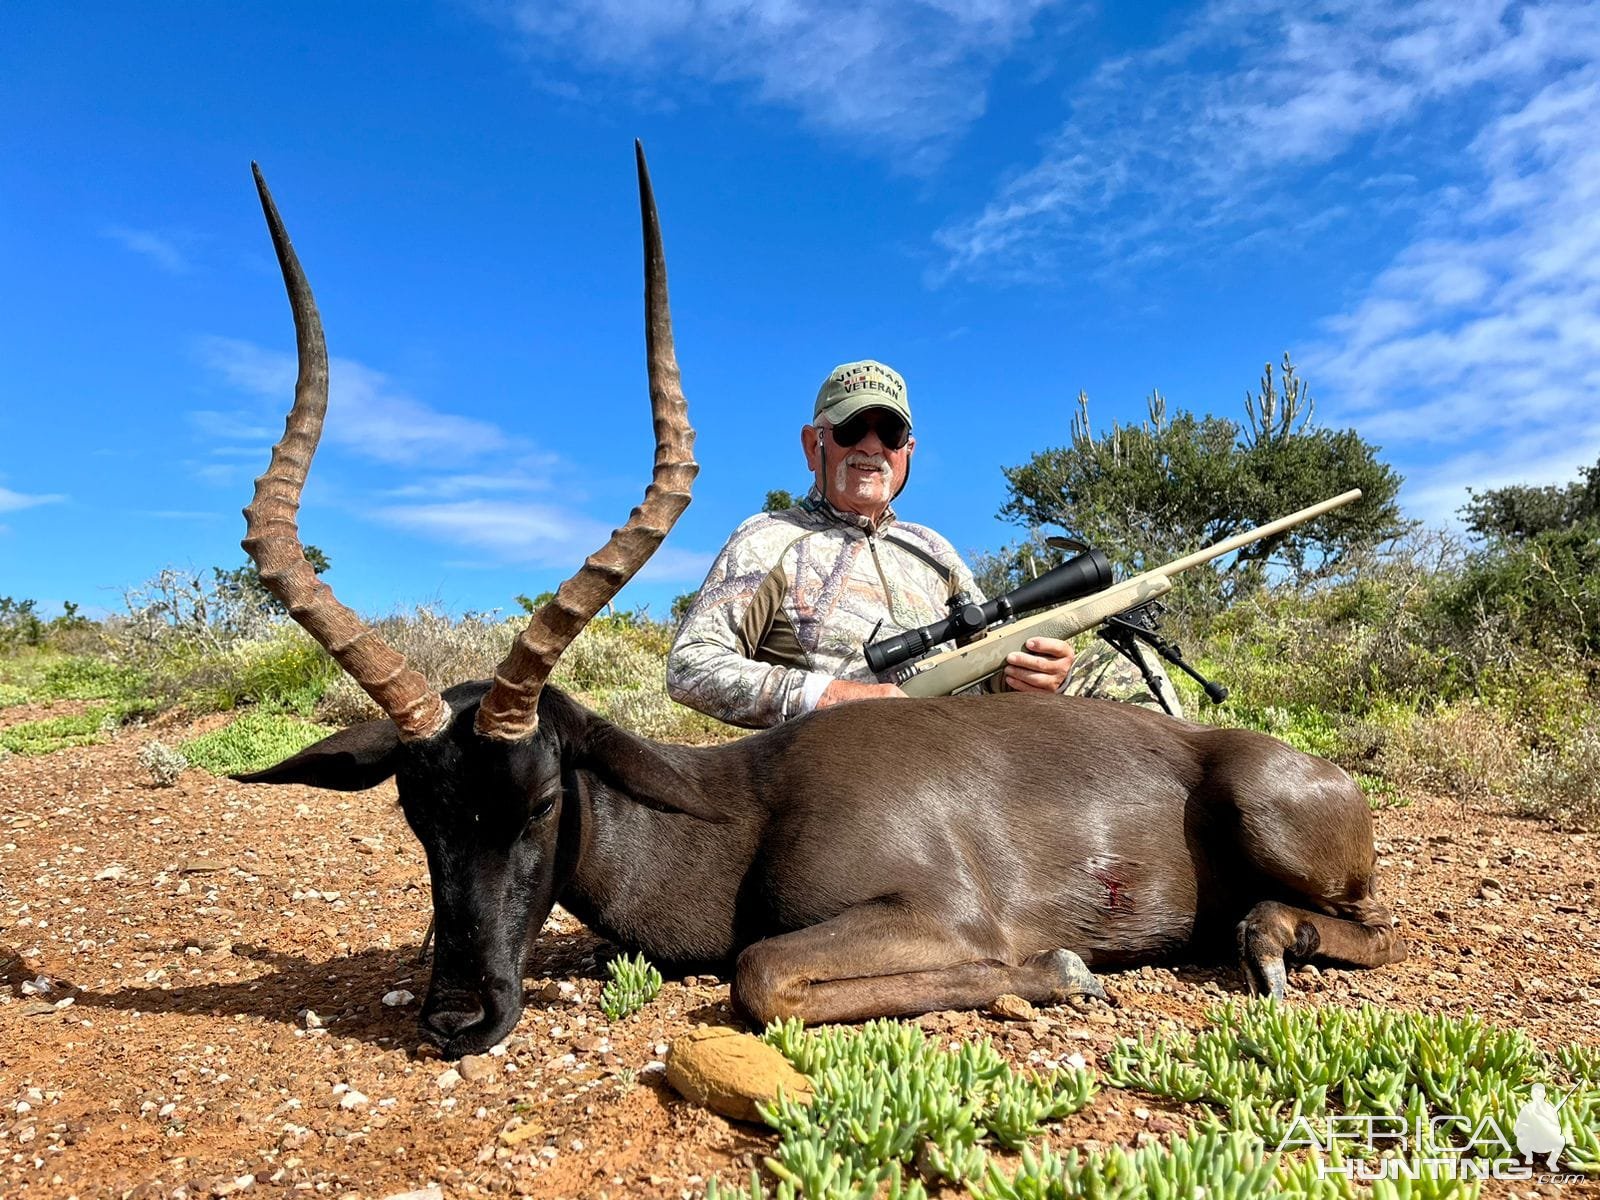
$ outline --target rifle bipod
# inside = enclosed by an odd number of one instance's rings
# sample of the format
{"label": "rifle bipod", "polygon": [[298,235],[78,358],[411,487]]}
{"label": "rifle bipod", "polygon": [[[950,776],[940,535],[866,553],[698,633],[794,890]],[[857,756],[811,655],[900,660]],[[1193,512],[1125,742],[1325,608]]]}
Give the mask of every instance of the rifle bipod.
{"label": "rifle bipod", "polygon": [[1226,687],[1209,680],[1183,658],[1181,647],[1164,639],[1159,632],[1159,618],[1164,609],[1163,605],[1153,602],[1105,619],[1098,635],[1138,666],[1155,696],[1161,697],[1160,685],[1152,676],[1152,670],[1137,650],[1136,641],[1143,641],[1169,662],[1181,669],[1201,685],[1211,703],[1220,704],[1228,697],[1230,691]]}

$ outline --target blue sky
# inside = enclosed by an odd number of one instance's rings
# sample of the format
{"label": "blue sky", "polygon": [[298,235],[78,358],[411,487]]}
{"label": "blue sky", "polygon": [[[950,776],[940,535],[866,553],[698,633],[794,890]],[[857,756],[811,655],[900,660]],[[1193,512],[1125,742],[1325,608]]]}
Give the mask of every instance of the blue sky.
{"label": "blue sky", "polygon": [[0,304],[0,594],[105,608],[164,565],[238,565],[242,507],[280,429],[292,382],[292,328],[247,169],[261,161],[317,294],[334,362],[332,413],[302,511],[302,535],[331,554],[340,598],[366,612],[426,601],[482,610],[556,585],[638,501],[650,463],[632,138],[645,140],[663,219],[679,351],[703,468],[691,509],[623,601],[653,606],[696,586],[725,535],[775,487],[806,486],[797,434],[822,376],[838,361],[878,356],[907,375],[920,442],[900,510],[974,553],[1009,541],[1000,468],[1067,439],[1075,394],[1086,389],[1096,423],[1139,419],[1152,386],[1178,406],[1237,417],[1266,360],[1294,353],[1326,426],[1354,426],[1405,474],[1408,512],[1442,524],[1475,486],[1569,481],[1600,447],[1600,7],[1582,1],[1233,0],[1164,6],[1037,0],[672,0],[482,0],[478,3],[27,5],[9,8],[0,85],[0,262],[9,285]]}

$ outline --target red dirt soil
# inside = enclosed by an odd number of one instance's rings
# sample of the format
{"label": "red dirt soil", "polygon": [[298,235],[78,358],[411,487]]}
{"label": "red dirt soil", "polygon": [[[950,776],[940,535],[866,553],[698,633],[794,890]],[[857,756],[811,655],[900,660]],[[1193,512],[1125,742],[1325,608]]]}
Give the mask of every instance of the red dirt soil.
{"label": "red dirt soil", "polygon": [[[725,978],[670,976],[659,998],[633,1018],[609,1025],[596,1004],[612,948],[559,909],[541,936],[526,1014],[501,1052],[451,1068],[418,1042],[417,999],[391,1008],[382,999],[397,989],[423,995],[428,971],[417,958],[429,911],[427,869],[387,786],[359,795],[239,785],[190,769],[173,788],[156,788],[135,757],[152,737],[172,745],[223,720],[214,716],[192,726],[165,721],[102,745],[0,762],[0,1195],[9,1198],[269,1195],[380,1198],[436,1185],[444,1196],[697,1197],[713,1174],[735,1183],[775,1145],[767,1130],[727,1122],[676,1097],[658,1067],[667,1042],[696,1023],[734,1023]],[[1383,893],[1413,948],[1408,962],[1373,972],[1299,972],[1292,1004],[1374,1002],[1432,1012],[1467,1013],[1525,1030],[1543,1043],[1596,1042],[1600,1016],[1597,838],[1438,798],[1377,814]],[[933,1014],[919,1023],[943,1037],[990,1036],[1018,1064],[1097,1058],[1115,1039],[1169,1023],[1198,1028],[1205,1008],[1242,986],[1231,968],[1177,966],[1105,976],[1118,1008],[1044,1010],[1034,1022],[1005,1022],[980,1014]],[[1050,1139],[1058,1145],[1139,1141],[1183,1129],[1182,1112],[1109,1088]],[[33,707],[0,711],[0,726],[46,715]]]}

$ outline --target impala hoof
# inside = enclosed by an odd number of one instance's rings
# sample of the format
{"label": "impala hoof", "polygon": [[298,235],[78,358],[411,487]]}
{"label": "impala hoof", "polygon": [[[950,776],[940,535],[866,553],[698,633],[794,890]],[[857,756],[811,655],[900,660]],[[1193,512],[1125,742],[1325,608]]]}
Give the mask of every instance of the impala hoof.
{"label": "impala hoof", "polygon": [[1072,997],[1090,997],[1110,1004],[1110,998],[1099,981],[1090,971],[1080,956],[1070,950],[1059,949],[1040,956],[1037,963],[1052,973],[1051,1002],[1060,1003]]}

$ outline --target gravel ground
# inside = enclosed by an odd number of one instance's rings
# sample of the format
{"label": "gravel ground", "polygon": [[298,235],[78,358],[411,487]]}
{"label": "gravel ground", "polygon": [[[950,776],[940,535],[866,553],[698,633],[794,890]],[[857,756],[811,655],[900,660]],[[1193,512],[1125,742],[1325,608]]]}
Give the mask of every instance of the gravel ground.
{"label": "gravel ground", "polygon": [[[630,1020],[609,1025],[596,1004],[612,948],[559,909],[542,935],[526,1015],[503,1049],[449,1065],[418,1042],[415,1020],[428,969],[417,958],[429,910],[427,870],[387,786],[357,796],[295,788],[248,788],[189,769],[174,787],[156,788],[134,759],[151,737],[172,744],[220,723],[216,716],[191,725],[159,723],[104,745],[0,762],[0,1197],[207,1197],[257,1194],[381,1198],[435,1187],[442,1196],[697,1197],[713,1174],[736,1180],[773,1145],[769,1136],[689,1106],[664,1086],[661,1061],[672,1036],[699,1023],[733,1023],[725,978],[670,976],[659,999]],[[1295,975],[1296,1003],[1363,1002],[1482,1016],[1550,1043],[1600,1039],[1599,838],[1555,832],[1537,823],[1426,796],[1378,815],[1384,894],[1401,920],[1414,952],[1407,963],[1374,972],[1308,971]],[[1004,1022],[978,1014],[933,1014],[920,1023],[949,1037],[989,1035],[1019,1064],[1097,1058],[1114,1039],[1169,1022],[1197,1028],[1205,1007],[1240,988],[1232,970],[1179,965],[1106,976],[1118,1008],[1044,1010],[1036,1021]],[[1052,1138],[1060,1145],[1135,1141],[1182,1129],[1184,1114],[1108,1089]],[[0,725],[47,715],[36,707],[0,711]]]}

